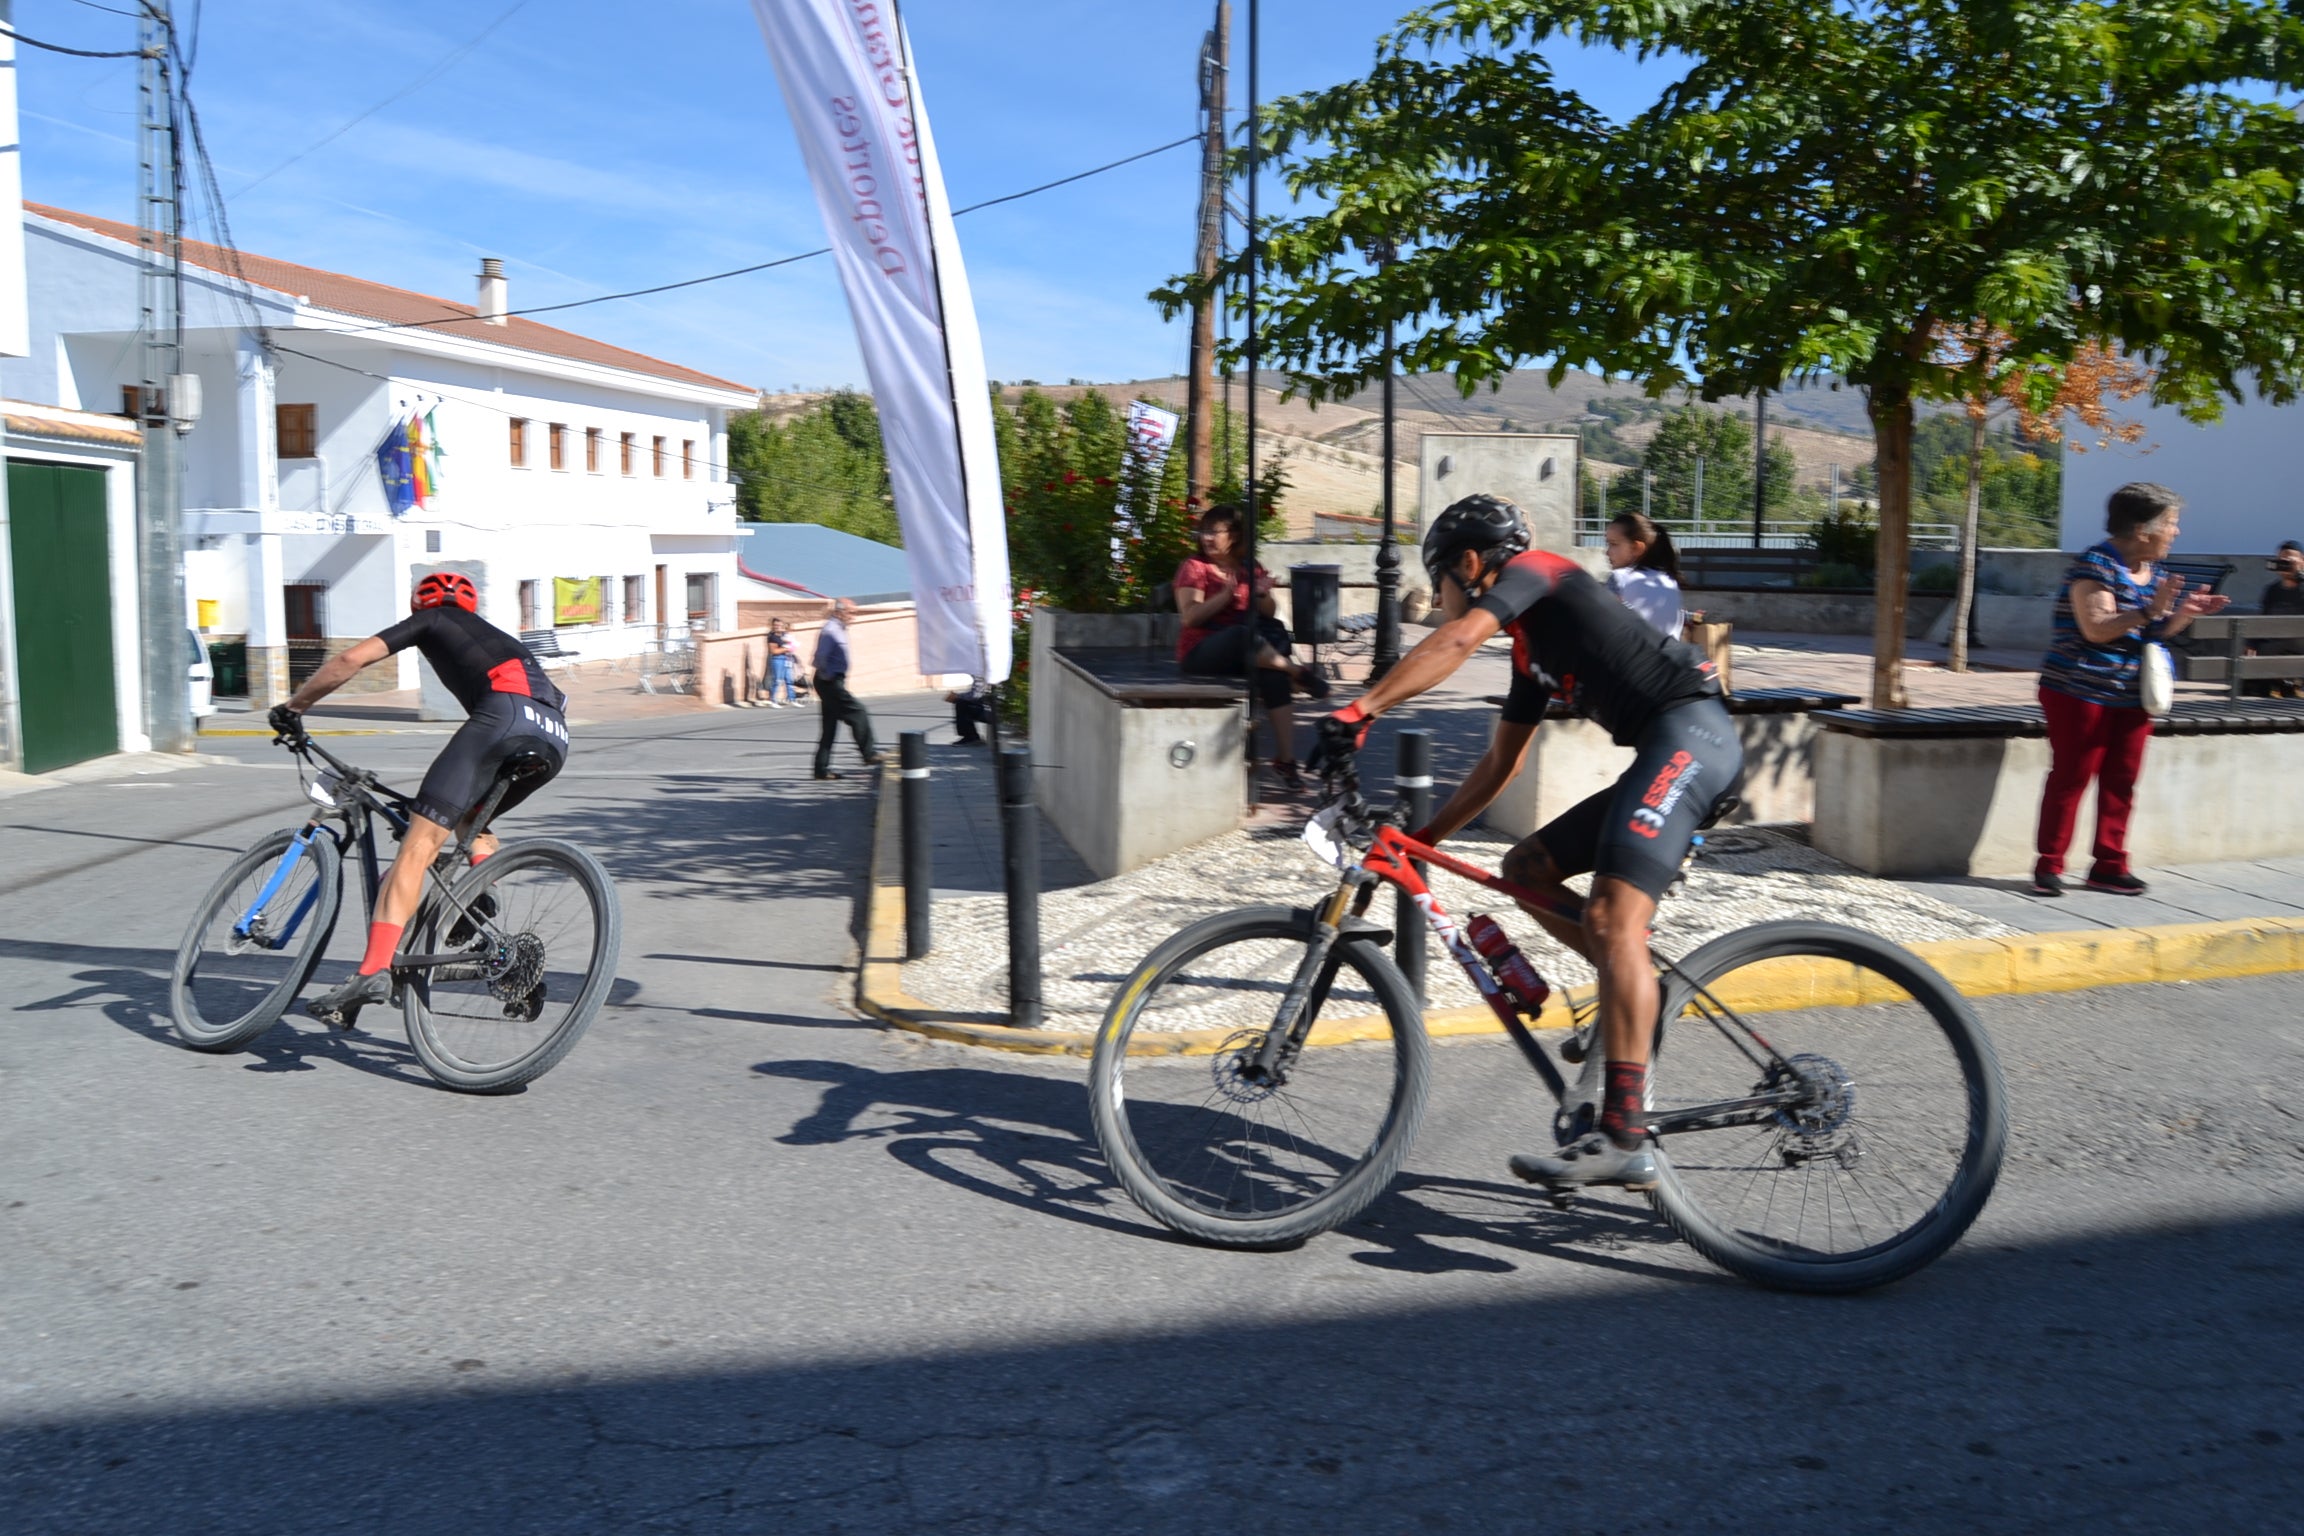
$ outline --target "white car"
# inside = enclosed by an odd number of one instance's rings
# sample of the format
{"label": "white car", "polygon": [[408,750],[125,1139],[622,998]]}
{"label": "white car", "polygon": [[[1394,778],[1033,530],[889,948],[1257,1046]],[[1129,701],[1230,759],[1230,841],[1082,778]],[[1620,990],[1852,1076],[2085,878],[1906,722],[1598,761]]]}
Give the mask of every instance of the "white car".
{"label": "white car", "polygon": [[216,713],[213,697],[213,669],[208,652],[201,637],[196,630],[188,630],[192,659],[188,670],[189,712],[195,721]]}

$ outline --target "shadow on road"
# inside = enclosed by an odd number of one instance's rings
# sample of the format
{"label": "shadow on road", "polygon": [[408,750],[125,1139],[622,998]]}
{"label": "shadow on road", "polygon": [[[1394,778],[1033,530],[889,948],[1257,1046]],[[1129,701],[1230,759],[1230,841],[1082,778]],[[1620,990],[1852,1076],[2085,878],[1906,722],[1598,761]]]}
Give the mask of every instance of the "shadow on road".
{"label": "shadow on road", "polygon": [[580,780],[555,791],[554,820],[566,835],[592,852],[618,881],[644,884],[650,898],[722,901],[770,901],[793,897],[853,895],[862,881],[859,851],[865,844],[872,798],[854,783],[820,783],[805,778],[753,784],[720,776],[669,774],[642,791],[593,792]]}
{"label": "shadow on road", "polygon": [[[923,1173],[977,1194],[1050,1217],[1161,1241],[1182,1241],[1150,1222],[1116,1186],[1093,1136],[1082,1079],[944,1066],[924,1070],[880,1071],[838,1061],[758,1062],[752,1070],[762,1076],[825,1084],[823,1099],[779,1140],[795,1147],[883,1139],[892,1157]],[[1510,1272],[1520,1265],[1492,1250],[1619,1271],[1709,1281],[1710,1271],[1691,1271],[1684,1262],[1654,1263],[1646,1256],[1668,1249],[1678,1261],[1677,1240],[1642,1205],[1629,1199],[1583,1200],[1564,1211],[1522,1185],[1408,1174],[1340,1234],[1355,1243],[1354,1261],[1373,1268],[1414,1273]]]}
{"label": "shadow on road", "polygon": [[[1855,1300],[1790,1299],[1731,1285],[1587,1289],[1558,1299],[1348,1314],[1349,1292],[1304,1286],[1286,1255],[1222,1255],[1256,1303],[1180,1331],[1132,1332],[1123,1308],[1105,1339],[1031,1339],[1026,1310],[1002,1326],[1028,1336],[1011,1347],[488,1387],[501,1362],[443,1359],[400,1394],[245,1408],[29,1414],[0,1436],[0,1487],[14,1531],[361,1532],[1323,1532],[1873,1529],[1929,1533],[2290,1528],[2304,1481],[2304,1422],[2291,1384],[2303,1333],[2304,1220],[2287,1216],[2012,1247],[1966,1247],[1906,1286]],[[842,1121],[812,1119],[807,1134],[837,1134]]]}

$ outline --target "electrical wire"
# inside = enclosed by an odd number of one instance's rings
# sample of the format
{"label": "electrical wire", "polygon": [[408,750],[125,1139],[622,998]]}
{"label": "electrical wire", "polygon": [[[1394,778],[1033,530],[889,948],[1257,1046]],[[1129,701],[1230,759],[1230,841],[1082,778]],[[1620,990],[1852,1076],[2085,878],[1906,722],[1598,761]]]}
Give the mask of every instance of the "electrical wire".
{"label": "electrical wire", "polygon": [[124,58],[140,58],[144,56],[142,49],[100,51],[76,48],[43,41],[1,26],[0,35],[16,43],[70,56],[101,59]]}
{"label": "electrical wire", "polygon": [[244,196],[254,188],[341,137],[355,126],[431,83],[467,56],[514,15],[528,4],[530,0],[517,0],[467,41],[449,53],[409,84],[346,121],[332,132],[285,159],[237,189],[235,196]]}
{"label": "electrical wire", "polygon": [[[548,313],[672,291],[756,273],[831,254],[832,247],[823,247],[757,264],[658,285],[553,304],[505,311],[507,318]],[[1014,201],[1113,170],[1196,141],[1201,137],[1195,134],[1021,191],[975,203],[953,210],[954,217]],[[358,331],[411,329],[469,322],[472,316],[459,314],[426,321],[384,323],[347,329]]]}

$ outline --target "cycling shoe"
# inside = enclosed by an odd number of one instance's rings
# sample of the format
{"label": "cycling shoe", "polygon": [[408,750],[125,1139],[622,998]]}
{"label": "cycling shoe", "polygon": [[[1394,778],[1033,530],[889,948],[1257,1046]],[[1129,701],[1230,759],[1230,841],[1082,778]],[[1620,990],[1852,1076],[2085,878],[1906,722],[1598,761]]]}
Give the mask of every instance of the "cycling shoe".
{"label": "cycling shoe", "polygon": [[354,1027],[361,1009],[368,1004],[386,1002],[393,993],[393,978],[387,970],[369,975],[356,975],[337,988],[305,1003],[305,1010],[311,1016],[336,1030],[349,1031]]}
{"label": "cycling shoe", "polygon": [[1556,1189],[1606,1185],[1635,1190],[1653,1189],[1658,1181],[1652,1156],[1646,1144],[1624,1149],[1604,1134],[1594,1133],[1553,1154],[1514,1154],[1509,1160],[1510,1170],[1521,1179]]}

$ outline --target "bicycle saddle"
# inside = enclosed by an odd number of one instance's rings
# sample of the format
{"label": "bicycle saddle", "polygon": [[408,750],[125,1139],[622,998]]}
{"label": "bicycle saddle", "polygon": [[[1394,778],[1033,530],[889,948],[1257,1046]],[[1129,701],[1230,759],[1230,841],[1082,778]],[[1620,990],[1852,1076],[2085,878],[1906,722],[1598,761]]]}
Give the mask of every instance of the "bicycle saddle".
{"label": "bicycle saddle", "polygon": [[522,749],[512,753],[497,768],[498,779],[514,781],[549,774],[553,767],[551,759],[543,752],[532,749]]}

